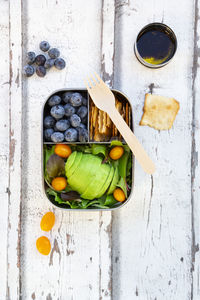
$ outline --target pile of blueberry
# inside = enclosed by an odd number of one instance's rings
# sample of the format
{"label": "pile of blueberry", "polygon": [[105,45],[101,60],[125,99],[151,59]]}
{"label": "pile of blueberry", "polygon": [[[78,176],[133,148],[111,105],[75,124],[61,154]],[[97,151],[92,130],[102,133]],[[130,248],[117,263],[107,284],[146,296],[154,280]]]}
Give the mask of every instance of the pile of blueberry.
{"label": "pile of blueberry", "polygon": [[[44,77],[46,74],[46,70],[51,68],[51,67],[55,66],[56,69],[61,70],[65,68],[66,64],[64,60],[65,59],[60,58],[60,51],[56,48],[51,48],[50,50],[50,44],[46,41],[42,41],[39,45],[40,49],[44,52],[48,52],[48,54],[49,58],[47,58],[42,54],[37,55],[33,52],[28,52],[27,55],[27,59],[26,57],[27,64],[24,68],[24,72],[27,77],[31,77],[35,72],[40,77]],[[36,65],[36,67],[33,66],[34,62]]]}
{"label": "pile of blueberry", "polygon": [[49,98],[47,102],[49,114],[44,118],[44,135],[45,141],[50,142],[59,143],[65,141],[70,142],[74,142],[78,141],[83,142],[88,142],[87,118],[88,112],[87,103],[87,99],[83,97],[80,93],[76,92],[65,92],[61,95],[54,95]]}

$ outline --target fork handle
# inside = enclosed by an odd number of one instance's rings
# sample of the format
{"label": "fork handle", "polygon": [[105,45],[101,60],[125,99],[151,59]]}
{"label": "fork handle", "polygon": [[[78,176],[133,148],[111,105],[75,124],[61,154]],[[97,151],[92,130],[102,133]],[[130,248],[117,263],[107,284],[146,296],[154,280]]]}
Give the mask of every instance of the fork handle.
{"label": "fork handle", "polygon": [[118,130],[121,134],[126,142],[133,153],[135,157],[142,167],[145,172],[149,174],[153,174],[155,171],[155,166],[153,162],[149,157],[144,149],[138,140],[120,114],[117,109],[113,108],[115,109],[109,111],[109,115],[113,123],[114,123]]}

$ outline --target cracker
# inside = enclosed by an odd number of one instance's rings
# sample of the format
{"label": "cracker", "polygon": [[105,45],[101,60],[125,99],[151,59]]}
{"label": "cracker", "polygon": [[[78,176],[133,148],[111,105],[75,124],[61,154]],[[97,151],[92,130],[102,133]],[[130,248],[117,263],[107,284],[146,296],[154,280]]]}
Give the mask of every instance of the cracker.
{"label": "cracker", "polygon": [[175,98],[170,98],[162,96],[150,94],[146,94],[145,97],[145,101],[143,110],[144,112],[142,118],[140,122],[140,125],[146,125],[158,130],[169,130],[172,126],[180,107],[179,102],[174,99]]}

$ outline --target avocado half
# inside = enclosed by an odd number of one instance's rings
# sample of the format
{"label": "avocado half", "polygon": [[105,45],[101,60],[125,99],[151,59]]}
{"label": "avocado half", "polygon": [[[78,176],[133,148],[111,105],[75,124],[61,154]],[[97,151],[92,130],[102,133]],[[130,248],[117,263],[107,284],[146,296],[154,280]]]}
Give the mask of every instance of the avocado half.
{"label": "avocado half", "polygon": [[96,198],[97,194],[104,184],[105,178],[107,178],[110,172],[110,166],[105,164],[101,164],[99,170],[96,174],[92,179],[92,180],[84,192],[81,196],[82,198],[91,200],[95,198]]}
{"label": "avocado half", "polygon": [[81,195],[85,191],[90,183],[93,179],[95,175],[99,172],[100,166],[102,161],[100,157],[95,156],[91,154],[82,154],[82,158],[78,166],[72,175],[73,176],[68,177],[68,182],[71,187],[73,190],[79,192]]}
{"label": "avocado half", "polygon": [[74,163],[70,166],[72,167],[68,167],[67,163],[66,162],[65,168],[65,172],[67,177],[68,177],[72,176],[75,171],[79,165],[81,161],[83,153],[81,152],[77,152],[75,159],[73,162]]}

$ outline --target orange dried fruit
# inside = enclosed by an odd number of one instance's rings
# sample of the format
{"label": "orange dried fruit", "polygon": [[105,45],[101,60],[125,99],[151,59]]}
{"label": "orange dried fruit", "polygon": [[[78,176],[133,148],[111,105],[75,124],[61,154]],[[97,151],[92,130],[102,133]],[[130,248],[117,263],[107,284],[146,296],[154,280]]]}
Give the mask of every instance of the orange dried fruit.
{"label": "orange dried fruit", "polygon": [[48,255],[49,254],[51,250],[51,246],[50,242],[48,238],[44,236],[42,236],[38,238],[36,242],[36,247],[39,252],[44,255]]}
{"label": "orange dried fruit", "polygon": [[55,147],[55,151],[54,149],[55,154],[56,154],[61,157],[64,158],[65,158],[69,157],[72,152],[71,147],[69,145],[61,144],[57,144]]}
{"label": "orange dried fruit", "polygon": [[114,160],[118,160],[124,153],[124,148],[121,146],[116,146],[114,147],[113,147],[109,154],[110,158]]}
{"label": "orange dried fruit", "polygon": [[125,194],[122,189],[118,188],[116,188],[113,193],[114,198],[118,201],[121,202],[123,202],[126,198]]}
{"label": "orange dried fruit", "polygon": [[40,226],[43,231],[50,231],[54,225],[55,223],[55,216],[53,212],[48,212],[44,215],[43,216],[41,220],[40,225]]}
{"label": "orange dried fruit", "polygon": [[67,181],[66,178],[62,177],[57,177],[53,179],[51,183],[51,184],[54,190],[55,189],[57,191],[61,191],[65,189],[67,185]]}

